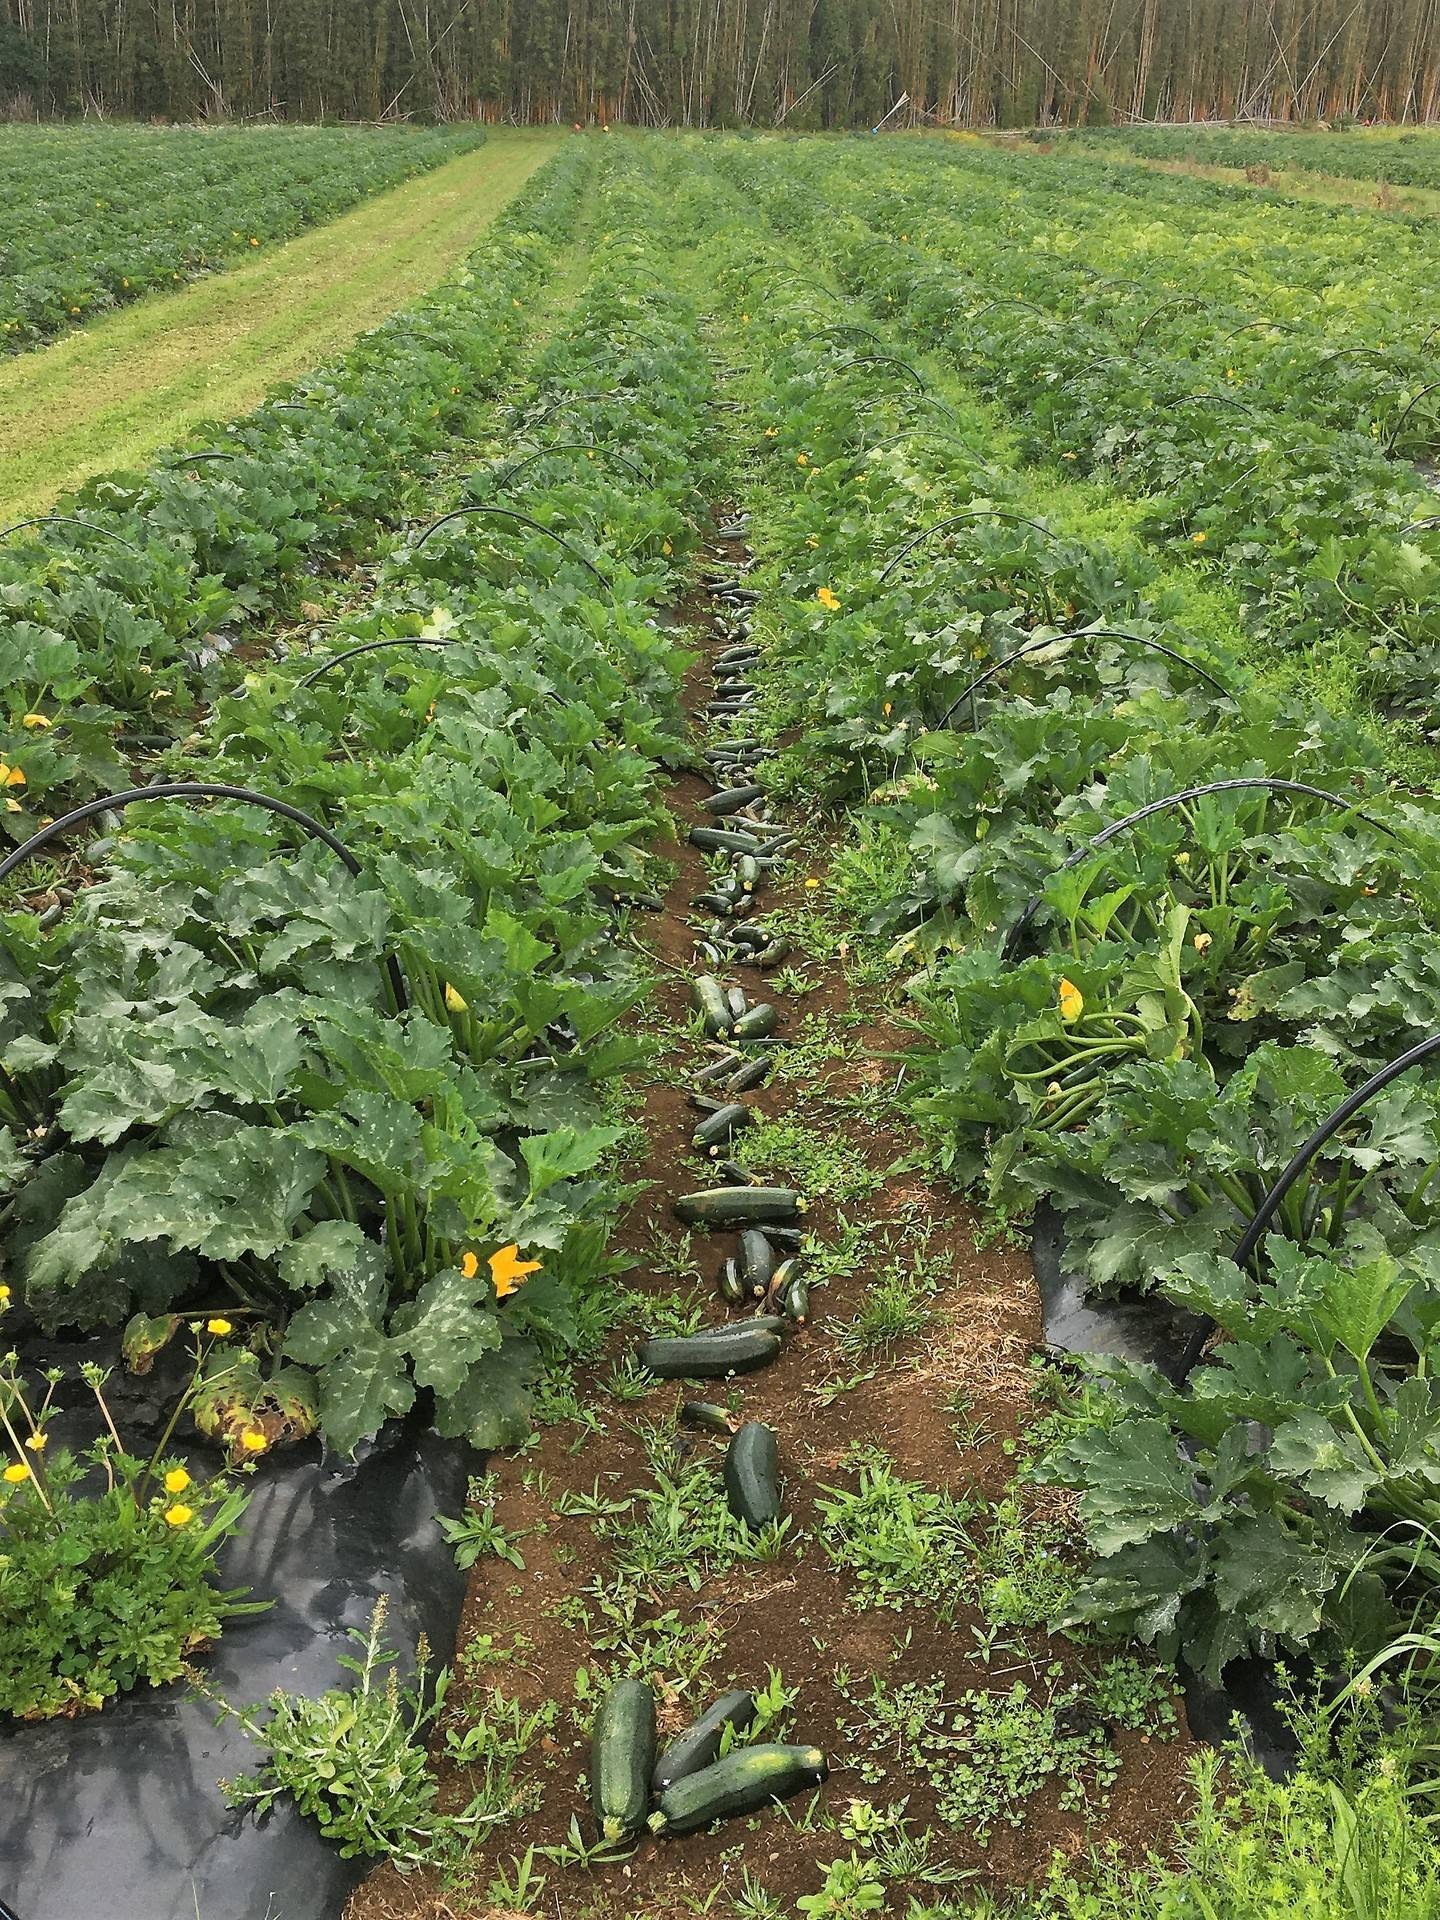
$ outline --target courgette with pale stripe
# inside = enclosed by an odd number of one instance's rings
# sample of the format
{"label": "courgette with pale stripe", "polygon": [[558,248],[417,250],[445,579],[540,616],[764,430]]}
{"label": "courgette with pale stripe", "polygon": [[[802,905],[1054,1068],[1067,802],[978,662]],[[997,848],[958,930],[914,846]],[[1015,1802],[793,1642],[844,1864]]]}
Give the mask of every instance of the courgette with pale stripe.
{"label": "courgette with pale stripe", "polygon": [[680,1779],[663,1792],[649,1824],[654,1832],[680,1835],[695,1832],[720,1820],[755,1813],[766,1806],[819,1786],[829,1771],[823,1753],[817,1748],[769,1743],[739,1749],[692,1775]]}
{"label": "courgette with pale stripe", "polygon": [[724,1695],[711,1706],[688,1728],[667,1746],[656,1764],[652,1779],[652,1791],[661,1795],[677,1781],[699,1771],[717,1760],[726,1729],[732,1728],[738,1733],[744,1733],[754,1722],[756,1707],[754,1694],[747,1690],[737,1690]]}
{"label": "courgette with pale stripe", "polygon": [[700,1224],[719,1227],[741,1223],[763,1225],[769,1220],[783,1225],[797,1219],[805,1210],[805,1203],[794,1189],[763,1186],[733,1186],[682,1195],[673,1203],[676,1216],[685,1224]]}
{"label": "courgette with pale stripe", "polygon": [[655,1700],[648,1685],[632,1677],[615,1683],[600,1704],[592,1734],[590,1764],[591,1803],[602,1841],[613,1844],[637,1834],[646,1821],[656,1749]]}
{"label": "courgette with pale stripe", "polygon": [[767,1326],[758,1326],[751,1322],[742,1322],[694,1335],[680,1336],[655,1336],[642,1342],[637,1354],[640,1364],[658,1378],[720,1378],[733,1373],[749,1373],[770,1364],[782,1350],[781,1336]]}

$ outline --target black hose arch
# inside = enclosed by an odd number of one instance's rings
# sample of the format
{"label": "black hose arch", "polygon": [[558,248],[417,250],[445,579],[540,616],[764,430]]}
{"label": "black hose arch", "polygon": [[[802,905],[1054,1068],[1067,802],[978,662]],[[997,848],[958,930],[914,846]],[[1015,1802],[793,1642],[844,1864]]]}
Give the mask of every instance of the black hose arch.
{"label": "black hose arch", "polygon": [[1400,432],[1413,409],[1427,395],[1440,389],[1440,378],[1422,386],[1411,398],[1399,415],[1387,439],[1387,452],[1394,452],[1397,445]]}
{"label": "black hose arch", "polygon": [[[1440,1053],[1440,1035],[1430,1035],[1387,1063],[1337,1105],[1297,1150],[1265,1195],[1230,1255],[1236,1267],[1247,1267],[1277,1210],[1294,1184],[1322,1148],[1367,1102],[1413,1067]],[[1191,1337],[1181,1357],[1179,1379],[1185,1380],[1200,1360],[1216,1323],[1206,1318]]]}
{"label": "black hose arch", "polygon": [[971,519],[992,517],[1027,526],[1052,539],[1061,538],[1053,530],[1027,516],[1011,510],[995,507],[967,509],[945,518],[920,532],[900,548],[876,578],[875,588],[881,587],[890,574],[914,549],[934,535]]}
{"label": "black hose arch", "polygon": [[915,367],[898,356],[889,354],[859,355],[832,369],[832,375],[838,375],[858,367],[868,366],[891,365],[898,367],[911,377],[920,393],[929,393],[925,381]]}
{"label": "black hose arch", "polygon": [[460,643],[452,638],[424,636],[398,636],[375,640],[355,645],[332,656],[305,674],[294,686],[291,693],[297,693],[309,687],[332,669],[358,656],[379,650],[405,646],[430,646],[445,647]]}
{"label": "black hose arch", "polygon": [[524,456],[498,476],[495,482],[496,488],[507,487],[525,467],[558,453],[574,451],[585,451],[593,458],[599,455],[620,463],[646,487],[651,484],[644,471],[624,454],[593,442],[558,443],[540,448]]}
{"label": "black hose arch", "polygon": [[507,518],[550,538],[570,556],[588,569],[603,587],[609,584],[597,566],[561,535],[537,520],[515,510],[482,504],[458,507],[443,515],[429,525],[415,542],[411,552],[418,552],[429,538],[442,527],[456,520],[469,516],[482,515]]}
{"label": "black hose arch", "polygon": [[1058,635],[1029,641],[1004,658],[992,663],[969,683],[935,724],[937,730],[947,724],[966,700],[971,699],[980,687],[1012,665],[1030,655],[1061,644],[1095,640],[1122,640],[1150,650],[1180,664],[1208,683],[1221,696],[1241,711],[1238,698],[1217,678],[1201,665],[1176,649],[1147,637],[1111,629],[1098,629]]}
{"label": "black hose arch", "polygon": [[[334,853],[354,879],[363,876],[360,862],[327,827],[290,803],[249,788],[222,783],[176,781],[139,788],[97,798],[45,824],[0,862],[0,886],[23,863],[77,826],[104,813],[118,811],[137,801],[164,799],[229,799],[260,806],[300,827]],[[403,976],[394,954],[386,957],[386,968],[398,1011],[406,1009],[408,1002]]]}
{"label": "black hose arch", "polygon": [[526,427],[531,428],[540,424],[563,406],[616,397],[616,389],[586,390],[574,393],[566,393],[546,407],[531,419],[525,421],[521,408],[512,408],[512,416],[518,425],[523,419]]}
{"label": "black hose arch", "polygon": [[[1155,800],[1113,823],[1071,853],[1056,871],[1067,872],[1124,832],[1156,814],[1214,793],[1251,789],[1294,794],[1316,799],[1353,814],[1370,826],[1397,839],[1401,838],[1392,826],[1358,809],[1351,800],[1317,787],[1272,776],[1243,776],[1185,789]],[[1022,935],[1043,904],[1043,894],[1031,896],[1001,942],[1000,955],[1003,962],[1013,961]]]}
{"label": "black hose arch", "polygon": [[112,530],[76,517],[51,513],[27,518],[0,529],[0,540],[4,540],[12,534],[32,527],[55,524],[76,526],[117,542],[143,557],[144,550],[134,542]]}

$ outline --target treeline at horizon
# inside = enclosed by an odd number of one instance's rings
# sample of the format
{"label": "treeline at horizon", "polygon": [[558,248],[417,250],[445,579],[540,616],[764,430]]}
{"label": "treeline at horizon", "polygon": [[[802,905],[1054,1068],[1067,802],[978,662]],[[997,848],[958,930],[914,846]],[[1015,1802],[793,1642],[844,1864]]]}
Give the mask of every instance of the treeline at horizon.
{"label": "treeline at horizon", "polygon": [[89,114],[150,118],[420,119],[826,128],[911,124],[971,126],[1100,125],[1126,120],[1232,118],[1422,121],[1440,119],[1440,0],[922,0],[289,0],[0,0],[0,110],[14,117]]}

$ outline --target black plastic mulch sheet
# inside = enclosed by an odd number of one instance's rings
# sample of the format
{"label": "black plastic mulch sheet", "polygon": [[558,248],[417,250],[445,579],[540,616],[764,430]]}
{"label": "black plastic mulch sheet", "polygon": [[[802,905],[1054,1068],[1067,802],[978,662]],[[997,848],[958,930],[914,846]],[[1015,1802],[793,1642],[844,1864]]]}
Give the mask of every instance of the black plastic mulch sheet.
{"label": "black plastic mulch sheet", "polygon": [[[1042,1321],[1046,1341],[1053,1349],[1074,1353],[1108,1354],[1153,1365],[1174,1378],[1198,1319],[1158,1296],[1086,1297],[1083,1281],[1067,1269],[1063,1217],[1051,1208],[1037,1210],[1031,1253],[1042,1302]],[[1291,1772],[1296,1754],[1295,1738],[1279,1712],[1280,1698],[1271,1664],[1254,1657],[1229,1663],[1220,1687],[1184,1666],[1180,1670],[1191,1734],[1214,1745],[1239,1737],[1247,1750],[1272,1778],[1283,1779]],[[1291,1660],[1291,1671],[1300,1674],[1305,1663]]]}
{"label": "black plastic mulch sheet", "polygon": [[[333,1920],[374,1861],[346,1859],[285,1801],[260,1821],[228,1807],[217,1781],[253,1769],[264,1755],[231,1718],[216,1726],[216,1708],[179,1684],[128,1694],[96,1714],[0,1729],[0,1920],[7,1904],[16,1920],[279,1920]],[[352,1462],[324,1459],[316,1442],[266,1460],[255,1475],[242,1529],[222,1553],[221,1584],[275,1600],[268,1612],[232,1621],[213,1651],[196,1662],[216,1691],[241,1708],[263,1701],[277,1688],[314,1695],[349,1678],[336,1665],[337,1653],[355,1653],[346,1630],[367,1627],[376,1599],[389,1595],[387,1635],[408,1675],[421,1631],[443,1661],[454,1645],[465,1585],[434,1518],[461,1513],[479,1456],[459,1443],[440,1441],[419,1422],[392,1423]],[[115,1372],[107,1395],[127,1447],[148,1453],[185,1378],[178,1355],[142,1381]],[[94,1435],[93,1404],[79,1385],[62,1391],[69,1415],[54,1431],[56,1443],[81,1444]],[[114,1343],[44,1343],[34,1358],[68,1367],[83,1356],[114,1364]],[[217,1460],[187,1446],[199,1471],[212,1472]]]}

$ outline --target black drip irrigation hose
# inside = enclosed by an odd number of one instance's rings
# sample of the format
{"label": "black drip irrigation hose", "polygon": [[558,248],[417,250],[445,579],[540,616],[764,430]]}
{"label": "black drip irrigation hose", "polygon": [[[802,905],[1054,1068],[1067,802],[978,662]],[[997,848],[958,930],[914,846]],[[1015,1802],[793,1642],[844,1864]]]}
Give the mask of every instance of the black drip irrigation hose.
{"label": "black drip irrigation hose", "polygon": [[992,663],[971,681],[935,724],[935,730],[945,727],[967,700],[971,701],[971,725],[975,725],[974,695],[986,683],[1023,658],[1050,648],[1093,640],[1121,640],[1150,650],[1178,663],[1205,681],[1245,718],[1238,698],[1223,683],[1200,664],[1179,651],[1153,639],[1119,630],[1101,628],[1031,640],[1000,660]]}
{"label": "black drip irrigation hose", "polygon": [[423,636],[398,636],[361,643],[335,654],[307,673],[295,685],[291,693],[297,693],[309,687],[334,668],[356,657],[380,650],[406,646],[428,646],[445,647],[460,643],[452,638]]}
{"label": "black drip irrigation hose", "polygon": [[923,378],[914,366],[896,355],[879,354],[875,355],[861,355],[844,362],[832,370],[832,374],[837,376],[859,367],[869,366],[892,365],[901,369],[913,379],[920,393],[929,394]]}
{"label": "black drip irrigation hose", "polygon": [[165,457],[167,466],[179,466],[217,460],[233,460],[242,457],[238,451],[224,450],[187,450],[173,453]]}
{"label": "black drip irrigation hose", "polygon": [[129,539],[109,529],[76,517],[51,513],[32,517],[0,529],[0,541],[13,534],[32,527],[55,524],[76,526],[117,542],[143,557],[144,549]]}
{"label": "black drip irrigation hose", "polygon": [[966,315],[966,320],[972,324],[991,310],[1004,306],[1022,307],[1048,322],[1054,322],[1054,315],[1034,302],[1018,296],[1000,296],[988,300],[973,312]]}
{"label": "black drip irrigation hose", "polygon": [[[1251,789],[1288,793],[1316,799],[1351,813],[1375,829],[1402,840],[1393,826],[1360,810],[1352,801],[1311,785],[1269,776],[1246,776],[1195,786],[1157,799],[1117,821],[1072,852],[1056,871],[1067,872],[1124,832],[1156,814],[1214,793]],[[1000,959],[1007,964],[1015,959],[1020,939],[1044,903],[1042,893],[1031,896],[1007,932],[1000,946]]]}
{"label": "black drip irrigation hose", "polygon": [[[1230,1256],[1234,1264],[1243,1270],[1254,1255],[1270,1223],[1290,1189],[1317,1154],[1362,1107],[1411,1068],[1440,1053],[1440,1035],[1430,1035],[1381,1068],[1336,1106],[1299,1148],[1264,1197]],[[1216,1323],[1207,1317],[1195,1331],[1181,1356],[1179,1378],[1182,1383],[1198,1364]]]}
{"label": "black drip irrigation hose", "polygon": [[843,335],[860,335],[880,348],[885,345],[884,339],[875,331],[857,323],[833,323],[814,333],[807,333],[784,349],[777,364],[782,364],[803,347],[810,347],[823,340],[837,338]]}
{"label": "black drip irrigation hose", "polygon": [[1169,404],[1173,406],[1183,405],[1199,402],[1218,402],[1232,406],[1243,413],[1247,418],[1251,417],[1251,408],[1236,395],[1208,390],[1202,390],[1188,394],[1175,397]]}
{"label": "black drip irrigation hose", "polygon": [[[527,428],[535,428],[563,406],[616,397],[616,389],[601,390],[586,390],[574,393],[566,393],[546,407],[537,415],[524,423]],[[519,407],[512,409],[512,416],[518,426],[525,418]]]}
{"label": "black drip irrigation hose", "polygon": [[1131,343],[1132,349],[1138,346],[1150,324],[1165,313],[1183,308],[1193,310],[1203,304],[1197,296],[1182,296],[1163,302],[1149,313],[1142,321]]}
{"label": "black drip irrigation hose", "polygon": [[620,463],[643,485],[651,484],[642,469],[625,455],[594,442],[568,442],[542,447],[526,455],[497,477],[495,484],[497,489],[507,487],[524,468],[553,455],[565,452],[584,451],[593,459],[598,455]]}
{"label": "black drip irrigation hose", "polygon": [[1387,452],[1393,453],[1397,445],[1400,432],[1413,409],[1427,395],[1440,389],[1440,378],[1423,385],[1411,398],[1399,415],[1387,439]]}
{"label": "black drip irrigation hose", "polygon": [[874,587],[878,590],[894,570],[914,549],[934,535],[971,519],[986,517],[992,517],[1028,526],[1051,539],[1061,538],[1053,530],[1023,514],[1005,508],[971,508],[947,517],[920,532],[899,549],[877,577]]}
{"label": "black drip irrigation hose", "polygon": [[[301,827],[335,854],[353,878],[362,878],[363,870],[359,861],[327,827],[290,803],[249,788],[222,783],[196,782],[169,782],[99,797],[53,820],[18,846],[0,864],[0,886],[34,855],[76,827],[104,813],[121,810],[140,800],[183,799],[228,799],[258,805]],[[398,1011],[407,1008],[408,1000],[398,960],[391,954],[385,959],[389,979]]]}
{"label": "black drip irrigation hose", "polygon": [[451,522],[469,516],[481,515],[508,518],[552,539],[571,557],[587,568],[602,586],[610,585],[596,565],[562,536],[542,523],[513,509],[478,504],[463,506],[452,510],[430,524],[415,542],[412,553],[417,552],[434,533]]}

